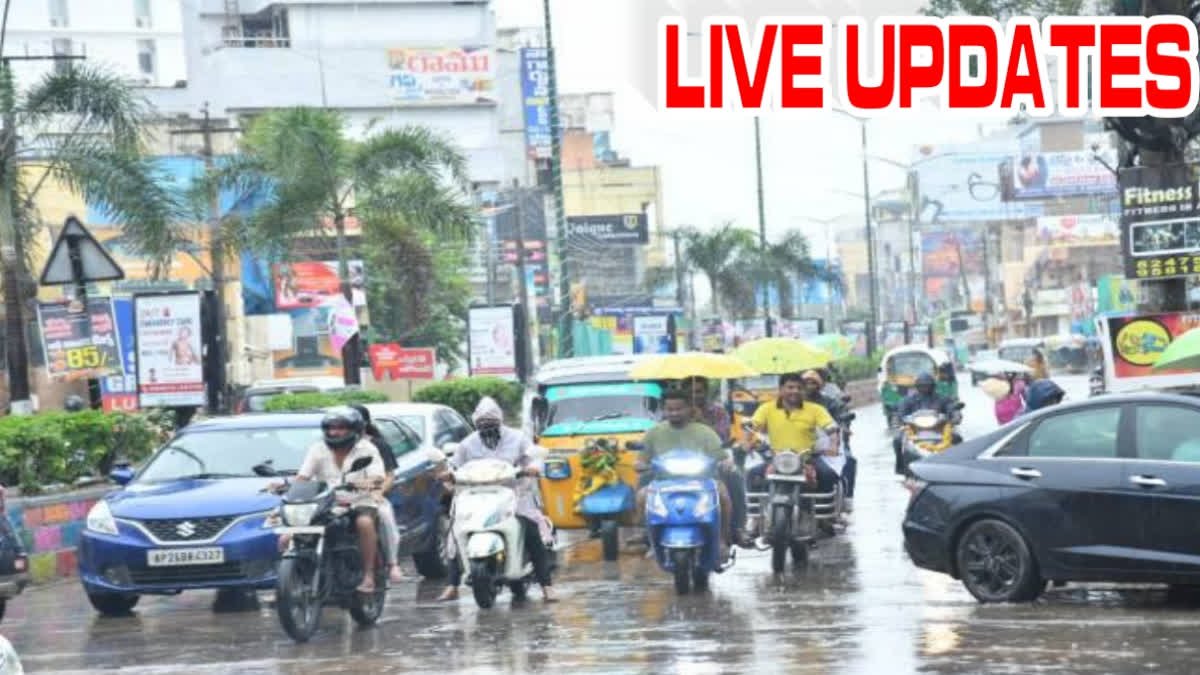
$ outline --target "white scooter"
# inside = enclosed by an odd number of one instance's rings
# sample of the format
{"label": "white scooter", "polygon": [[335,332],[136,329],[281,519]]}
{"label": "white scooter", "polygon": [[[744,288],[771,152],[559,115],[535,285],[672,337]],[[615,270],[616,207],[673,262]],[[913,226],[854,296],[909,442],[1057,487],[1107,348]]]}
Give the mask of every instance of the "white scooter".
{"label": "white scooter", "polygon": [[532,564],[527,555],[521,522],[516,517],[518,469],[509,462],[493,459],[482,459],[469,462],[454,472],[456,491],[451,514],[452,531],[463,567],[465,582],[471,586],[478,607],[485,609],[492,607],[499,591],[506,586],[512,591],[514,600],[523,600],[534,577]]}

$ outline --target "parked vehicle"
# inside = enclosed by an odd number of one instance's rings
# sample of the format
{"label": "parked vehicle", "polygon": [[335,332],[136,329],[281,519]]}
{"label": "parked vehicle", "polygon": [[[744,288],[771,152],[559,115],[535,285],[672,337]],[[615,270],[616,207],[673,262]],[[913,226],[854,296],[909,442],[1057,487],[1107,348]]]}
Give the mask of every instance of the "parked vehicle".
{"label": "parked vehicle", "polygon": [[758,534],[756,546],[761,549],[772,549],[772,570],[776,573],[784,572],[789,551],[797,570],[807,564],[810,546],[822,538],[835,534],[834,524],[844,502],[842,482],[836,483],[834,492],[818,493],[813,451],[780,450],[773,452],[765,442],[760,442],[757,451],[764,463],[751,468],[747,474],[747,511],[752,531]]}
{"label": "parked vehicle", "polygon": [[5,488],[0,485],[0,620],[2,620],[6,610],[7,602],[21,593],[30,582],[27,554],[20,539],[16,535],[8,519],[5,501]]}
{"label": "parked vehicle", "polygon": [[[374,460],[370,457],[359,457],[344,471],[341,485],[331,485],[318,481],[294,482],[287,488],[278,512],[281,525],[272,528],[273,534],[289,536],[290,542],[278,565],[276,601],[277,614],[284,631],[297,642],[307,642],[318,628],[323,606],[331,605],[346,609],[358,625],[374,625],[382,613],[386,599],[387,567],[377,513],[375,519],[377,546],[374,573],[375,591],[366,595],[355,590],[364,579],[364,561],[356,530],[354,501],[358,497],[356,488],[345,481],[344,475],[365,469]],[[255,466],[255,473],[265,477],[280,476],[270,465]]]}
{"label": "parked vehicle", "polygon": [[942,350],[913,345],[908,345],[891,350],[884,355],[879,370],[879,388],[882,407],[890,428],[899,428],[901,421],[898,416],[899,406],[915,387],[917,377],[925,372],[935,377],[937,394],[952,400],[958,401],[958,387],[953,365],[948,355]]}
{"label": "parked vehicle", "polygon": [[415,431],[420,441],[419,447],[424,450],[438,449],[444,451],[448,444],[459,443],[474,431],[471,423],[451,407],[440,404],[390,402],[366,404],[374,420],[378,415],[393,418]]}
{"label": "parked vehicle", "polygon": [[903,524],[906,551],[916,565],[957,577],[980,602],[1016,602],[1033,600],[1042,593],[1048,581],[1136,582],[1200,585],[1200,556],[1195,543],[1194,524],[1200,520],[1200,454],[1200,400],[1194,397],[1150,393],[1108,395],[1051,407],[1017,419],[998,430],[911,465],[911,499]]}
{"label": "parked vehicle", "polygon": [[714,477],[716,462],[711,458],[689,450],[675,450],[656,457],[652,465],[653,478],[648,487],[645,521],[654,556],[661,568],[673,574],[676,591],[680,594],[687,594],[693,586],[698,590],[708,588],[710,573],[723,571],[734,563],[732,548],[728,560],[719,559],[719,536],[723,523],[721,517],[717,484]]}
{"label": "parked vehicle", "polygon": [[[606,561],[616,561],[619,556],[619,525],[635,506],[635,491],[633,485],[622,480],[618,472],[620,448],[616,440],[602,439],[589,440],[580,459],[580,466],[591,473],[580,486],[581,491],[577,504],[577,513],[586,519],[592,536],[601,539],[603,555]],[[569,460],[560,456],[545,460],[544,474],[548,480],[560,480],[570,476]],[[627,442],[626,449],[640,452],[640,443]]]}
{"label": "parked vehicle", "polygon": [[[100,499],[88,514],[78,551],[79,578],[94,607],[103,614],[126,614],[144,594],[177,594],[185,590],[215,589],[231,595],[276,587],[277,538],[263,523],[279,504],[279,496],[260,492],[270,480],[254,473],[254,465],[266,464],[283,476],[297,471],[308,448],[320,438],[321,412],[254,414],[204,420],[185,427],[137,471],[119,465],[109,476],[124,487]],[[431,464],[399,445],[397,483],[389,497],[394,506],[404,555],[412,554],[421,574],[435,578],[445,575],[447,563],[443,536],[446,526],[441,483],[431,478]],[[374,420],[386,434],[403,427],[398,420],[382,417]],[[415,432],[407,431],[409,445],[415,444]]]}
{"label": "parked vehicle", "polygon": [[971,376],[971,382],[973,386],[977,385],[979,381],[985,378],[988,374],[981,371],[978,364],[986,364],[999,359],[998,350],[981,350],[974,353],[968,361],[966,367]]}
{"label": "parked vehicle", "polygon": [[266,412],[266,403],[272,398],[284,394],[343,391],[347,388],[344,379],[340,377],[299,377],[279,379],[255,381],[242,395],[236,409],[238,413],[257,412]]}
{"label": "parked vehicle", "polygon": [[518,469],[510,462],[494,459],[484,459],[468,462],[454,472],[456,491],[453,508],[452,530],[464,569],[464,580],[472,589],[477,605],[484,610],[492,607],[500,590],[509,587],[515,601],[525,600],[530,582],[534,579],[533,566],[526,549],[521,524],[516,515]]}

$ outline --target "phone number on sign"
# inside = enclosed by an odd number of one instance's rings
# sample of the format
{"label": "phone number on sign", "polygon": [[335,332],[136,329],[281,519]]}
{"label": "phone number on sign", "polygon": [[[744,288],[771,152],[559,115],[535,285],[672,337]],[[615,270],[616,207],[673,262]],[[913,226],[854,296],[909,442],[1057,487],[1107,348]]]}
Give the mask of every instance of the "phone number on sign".
{"label": "phone number on sign", "polygon": [[1146,278],[1165,277],[1195,274],[1200,274],[1200,256],[1180,256],[1175,257],[1136,261],[1134,271],[1134,278]]}

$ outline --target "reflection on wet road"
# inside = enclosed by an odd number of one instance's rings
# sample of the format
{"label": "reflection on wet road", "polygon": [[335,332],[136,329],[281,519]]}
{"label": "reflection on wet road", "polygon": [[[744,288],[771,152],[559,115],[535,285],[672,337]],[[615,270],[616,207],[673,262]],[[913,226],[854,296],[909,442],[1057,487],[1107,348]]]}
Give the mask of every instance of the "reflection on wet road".
{"label": "reflection on wet road", "polygon": [[[524,672],[593,673],[843,672],[850,673],[965,672],[1188,672],[1200,656],[1194,637],[1200,625],[1199,602],[1175,602],[1160,589],[1120,589],[1070,586],[1049,591],[1040,602],[1025,606],[979,606],[954,579],[916,570],[904,556],[899,525],[908,496],[891,472],[892,454],[877,405],[859,409],[853,445],[860,459],[860,481],[853,523],[844,537],[821,544],[806,571],[774,579],[767,553],[742,552],[735,568],[713,579],[711,592],[677,598],[669,577],[639,554],[627,552],[618,563],[603,563],[598,542],[584,542],[566,551],[557,582],[563,602],[549,606],[536,599],[514,608],[505,595],[492,611],[478,611],[468,595],[451,606],[434,603],[438,585],[406,583],[391,591],[385,618],[376,629],[357,630],[343,611],[327,610],[321,630],[308,645],[295,645],[281,632],[271,606],[234,613],[213,613],[211,593],[194,593],[172,598],[144,598],[131,618],[99,619],[74,583],[29,592],[11,604],[0,631],[12,640],[30,672],[90,672],[118,668],[131,673]],[[990,400],[964,382],[967,418],[963,434],[970,437],[994,427]],[[1086,378],[1062,379],[1072,396],[1086,396]]]}

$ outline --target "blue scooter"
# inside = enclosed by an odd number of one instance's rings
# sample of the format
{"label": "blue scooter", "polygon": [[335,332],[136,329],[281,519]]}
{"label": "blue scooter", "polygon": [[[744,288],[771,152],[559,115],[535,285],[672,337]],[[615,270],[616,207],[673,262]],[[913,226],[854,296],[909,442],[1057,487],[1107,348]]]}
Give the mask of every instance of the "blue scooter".
{"label": "blue scooter", "polygon": [[716,460],[694,451],[673,450],[654,459],[652,465],[653,478],[648,487],[646,503],[646,525],[658,564],[665,570],[673,573],[677,593],[686,594],[693,586],[699,590],[707,588],[710,572],[721,573],[734,563],[734,553],[731,549],[729,560],[718,560],[718,552],[722,522],[715,471]]}

